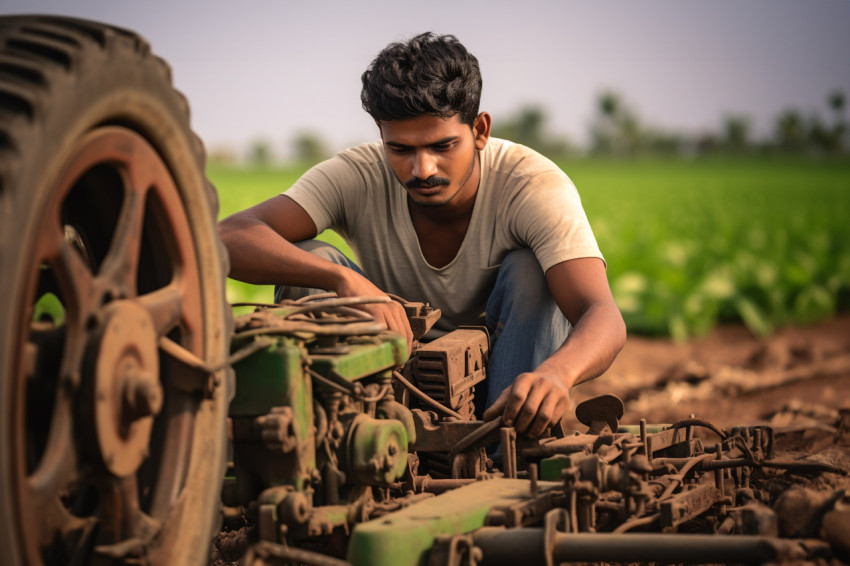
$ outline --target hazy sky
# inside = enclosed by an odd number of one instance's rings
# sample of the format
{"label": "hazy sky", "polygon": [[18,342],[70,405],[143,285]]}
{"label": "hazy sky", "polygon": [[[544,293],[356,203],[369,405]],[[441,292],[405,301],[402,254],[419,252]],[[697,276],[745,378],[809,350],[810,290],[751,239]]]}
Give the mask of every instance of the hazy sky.
{"label": "hazy sky", "polygon": [[850,99],[850,0],[543,0],[499,1],[431,0],[427,2],[244,0],[240,2],[195,0],[0,0],[0,13],[56,13],[100,20],[134,29],[150,41],[154,51],[172,64],[176,86],[190,98],[194,128],[210,147],[228,144],[242,148],[252,139],[265,138],[282,149],[298,129],[318,132],[336,147],[377,138],[375,126],[359,105],[360,73],[386,44],[425,31],[455,34],[479,59],[484,80],[482,109],[492,112],[496,123],[527,102],[541,104],[549,113],[552,129],[580,142],[586,137],[597,94],[606,88],[620,92],[647,124],[693,132],[719,128],[723,116],[732,113],[752,116],[756,133],[768,133],[777,114],[790,106],[827,117],[825,97],[839,89]]}

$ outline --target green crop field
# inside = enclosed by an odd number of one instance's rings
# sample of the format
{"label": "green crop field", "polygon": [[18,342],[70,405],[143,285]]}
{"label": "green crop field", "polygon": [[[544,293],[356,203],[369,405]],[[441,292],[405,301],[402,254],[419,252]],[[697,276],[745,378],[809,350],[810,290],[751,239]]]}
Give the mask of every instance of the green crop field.
{"label": "green crop field", "polygon": [[[695,160],[576,160],[560,164],[577,186],[608,265],[609,281],[631,333],[672,336],[678,339],[703,334],[719,322],[741,320],[757,334],[767,334],[784,324],[813,322],[850,309],[850,161],[791,158],[716,158]],[[207,172],[220,193],[222,217],[281,192],[291,185],[303,169],[259,170],[213,167]],[[271,301],[271,289],[229,282],[230,301]],[[335,234],[325,234],[328,239],[340,243]]]}

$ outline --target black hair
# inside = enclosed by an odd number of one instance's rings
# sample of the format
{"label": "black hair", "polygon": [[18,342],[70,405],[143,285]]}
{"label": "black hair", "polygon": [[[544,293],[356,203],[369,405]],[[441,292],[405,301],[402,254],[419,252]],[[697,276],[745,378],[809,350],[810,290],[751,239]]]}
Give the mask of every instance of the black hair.
{"label": "black hair", "polygon": [[452,35],[438,35],[428,32],[415,36],[406,42],[390,44],[378,54],[361,77],[362,81],[361,101],[364,109],[377,121],[398,120],[411,118],[421,115],[430,115],[446,118],[457,115],[462,123],[472,126],[478,113],[482,84],[478,60]]}

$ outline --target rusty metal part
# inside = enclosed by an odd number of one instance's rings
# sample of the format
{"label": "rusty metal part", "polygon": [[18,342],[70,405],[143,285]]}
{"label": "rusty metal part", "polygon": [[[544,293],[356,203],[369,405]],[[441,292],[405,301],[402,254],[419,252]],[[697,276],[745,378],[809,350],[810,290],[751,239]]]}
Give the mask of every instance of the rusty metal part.
{"label": "rusty metal part", "polygon": [[672,424],[671,428],[675,429],[680,428],[698,426],[706,428],[712,431],[723,439],[727,439],[728,433],[713,423],[706,419],[690,417],[692,418],[685,419]]}
{"label": "rusty metal part", "polygon": [[465,420],[459,413],[441,404],[419,389],[408,380],[398,371],[394,371],[392,376],[421,401],[430,407],[459,420]]}
{"label": "rusty metal part", "polygon": [[303,564],[309,566],[351,566],[351,563],[322,554],[303,549],[286,546],[266,541],[262,541],[250,548],[245,560],[246,566],[281,566],[294,563]]}
{"label": "rusty metal part", "polygon": [[405,301],[391,294],[390,297],[401,302],[405,310],[406,315],[410,324],[413,335],[413,339],[418,341],[428,332],[439,319],[441,315],[440,309],[435,309],[427,303]]}
{"label": "rusty metal part", "polygon": [[502,456],[502,468],[506,478],[517,478],[517,462],[516,445],[517,435],[516,430],[512,427],[502,427],[500,430],[500,437]]}
{"label": "rusty metal part", "polygon": [[[412,408],[411,412],[416,432],[416,439],[413,449],[422,452],[451,451],[461,453],[484,441],[479,439],[481,434],[488,435],[500,427],[501,419],[495,424],[489,424],[495,422],[484,423],[480,421],[452,420],[440,420],[435,413]],[[482,427],[486,427],[483,433],[481,431]]]}
{"label": "rusty metal part", "polygon": [[659,525],[662,530],[669,530],[685,522],[695,518],[711,508],[715,504],[724,499],[721,493],[714,486],[706,485],[701,485],[680,493],[660,503],[660,510]]}
{"label": "rusty metal part", "polygon": [[421,345],[416,352],[411,362],[413,375],[419,388],[432,399],[456,411],[461,411],[470,405],[471,397],[463,395],[485,378],[485,367],[489,352],[489,340],[485,331],[474,329],[460,329],[449,333],[427,344]]}
{"label": "rusty metal part", "polygon": [[92,334],[88,348],[87,373],[84,378],[93,384],[93,409],[90,415],[100,457],[107,470],[116,477],[124,477],[136,472],[147,456],[154,416],[160,413],[163,403],[163,389],[159,379],[159,362],[157,346],[157,336],[150,313],[136,302],[120,299],[103,309],[104,325]]}
{"label": "rusty metal part", "polygon": [[[325,298],[324,294],[320,300],[315,299],[301,302],[286,301],[272,308],[258,307],[255,311],[235,317],[236,338],[260,335],[274,335],[278,334],[291,335],[305,334],[328,338],[336,338],[350,336],[374,335],[386,330],[386,325],[375,321],[367,312],[354,308],[358,305],[390,302],[388,297],[335,297]],[[323,345],[327,347],[336,346],[334,342]]]}
{"label": "rusty metal part", "polygon": [[417,475],[414,479],[414,489],[417,493],[421,492],[425,493],[438,494],[453,490],[480,480],[470,478],[454,479],[434,479],[427,475]]}
{"label": "rusty metal part", "polygon": [[502,428],[502,418],[500,414],[494,419],[478,425],[477,429],[461,439],[452,447],[451,452],[455,454],[462,452],[488,441],[491,435]]}
{"label": "rusty metal part", "polygon": [[598,435],[604,433],[606,429],[610,433],[616,433],[619,427],[619,422],[622,418],[624,414],[624,405],[621,399],[613,395],[605,394],[584,401],[577,406],[575,412],[577,420],[591,429],[587,433]]}
{"label": "rusty metal part", "polygon": [[481,559],[482,555],[481,550],[475,546],[471,536],[465,535],[456,535],[452,536],[443,536],[436,539],[428,557],[428,566],[476,566]]}
{"label": "rusty metal part", "polygon": [[485,527],[471,533],[475,546],[482,550],[480,566],[497,566],[515,564],[559,564],[565,562],[601,562],[622,563],[647,562],[670,563],[763,563],[786,560],[803,559],[808,555],[802,541],[756,536],[740,535],[728,536],[679,534],[674,536],[654,533],[647,534],[555,533],[548,542],[543,528],[507,529],[495,527]]}

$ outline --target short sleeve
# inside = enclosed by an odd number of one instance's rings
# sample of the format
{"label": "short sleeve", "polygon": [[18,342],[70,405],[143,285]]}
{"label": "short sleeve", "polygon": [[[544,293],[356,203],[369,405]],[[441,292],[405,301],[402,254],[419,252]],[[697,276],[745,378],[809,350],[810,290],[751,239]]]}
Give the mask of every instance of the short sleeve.
{"label": "short sleeve", "polygon": [[540,173],[526,179],[521,189],[516,192],[510,207],[511,215],[509,226],[512,238],[519,244],[531,248],[544,271],[561,262],[584,257],[597,257],[604,260],[582,206],[578,192],[566,174],[559,170]]}
{"label": "short sleeve", "polygon": [[295,184],[283,193],[291,198],[304,209],[314,222],[319,233],[326,229],[333,229],[345,232],[359,210],[356,199],[352,199],[351,195],[362,194],[365,187],[364,178],[357,163],[342,153],[313,167],[298,179]]}

